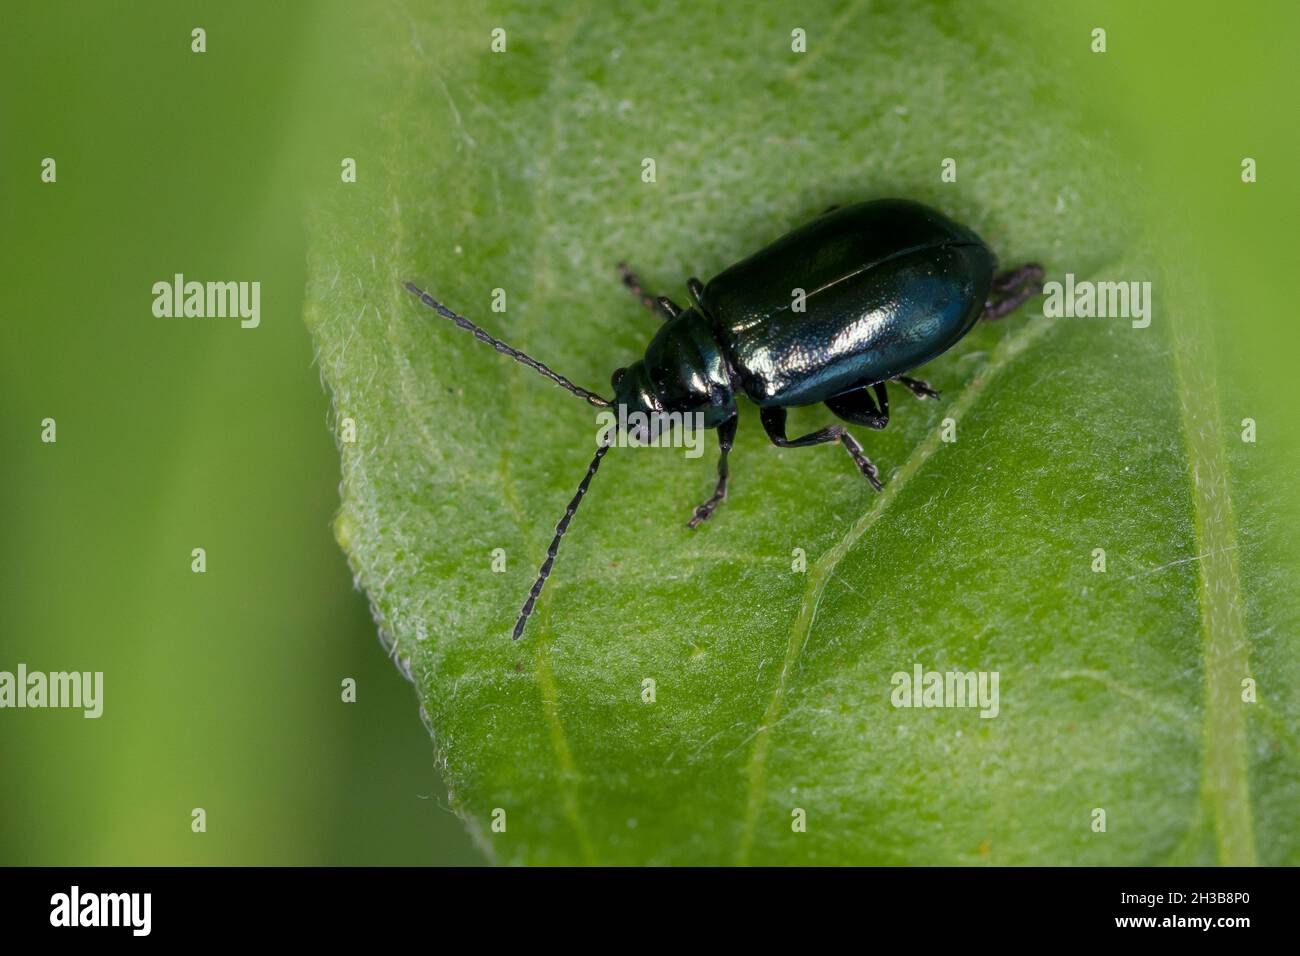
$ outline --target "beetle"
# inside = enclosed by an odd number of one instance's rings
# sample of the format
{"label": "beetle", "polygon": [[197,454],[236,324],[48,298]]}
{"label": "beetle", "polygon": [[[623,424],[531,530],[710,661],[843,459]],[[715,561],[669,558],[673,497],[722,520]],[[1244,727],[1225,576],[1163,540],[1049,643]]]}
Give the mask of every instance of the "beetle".
{"label": "beetle", "polygon": [[[717,432],[720,450],[714,492],[693,511],[687,526],[697,528],[726,497],[729,476],[728,457],[736,435],[738,396],[757,404],[768,439],[782,449],[838,442],[874,489],[882,490],[878,471],[843,424],[835,423],[793,439],[786,434],[787,408],[823,404],[841,421],[877,430],[886,427],[890,416],[886,382],[896,382],[921,399],[937,399],[940,393],[906,373],[936,358],[963,338],[980,319],[999,319],[1042,291],[1043,268],[1034,262],[1000,273],[993,252],[973,231],[918,202],[901,199],[883,199],[832,208],[704,283],[692,276],[687,283],[691,306],[684,309],[668,298],[648,295],[635,275],[619,264],[624,285],[665,320],[639,361],[613,371],[611,400],[583,388],[456,313],[410,281],[404,287],[433,310],[497,350],[540,373],[595,407],[622,407],[621,421],[645,421],[657,414],[680,413]],[[554,564],[561,540],[611,444],[606,434],[558,525],[545,559],[514,626],[513,639],[519,640]],[[637,440],[649,438],[646,426],[637,426]]]}

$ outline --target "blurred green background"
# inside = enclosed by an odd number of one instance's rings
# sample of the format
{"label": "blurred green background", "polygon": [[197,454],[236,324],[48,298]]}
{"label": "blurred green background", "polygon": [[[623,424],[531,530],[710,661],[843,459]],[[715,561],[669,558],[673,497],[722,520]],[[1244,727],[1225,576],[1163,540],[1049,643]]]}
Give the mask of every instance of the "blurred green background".
{"label": "blurred green background", "polygon": [[[229,863],[477,863],[482,859],[447,806],[413,690],[388,659],[329,527],[337,501],[338,463],[302,311],[306,200],[339,184],[340,159],[364,148],[353,136],[365,55],[344,4],[165,4],[7,3],[3,33],[3,375],[4,501],[0,668],[104,670],[105,714],[95,721],[70,711],[0,711],[0,862],[52,864]],[[150,286],[178,271],[197,279],[260,280],[261,327],[244,331],[233,319],[154,319]],[[40,444],[38,423],[48,415],[58,420],[58,444]],[[40,161],[57,158],[58,184],[39,182]],[[207,573],[190,572],[193,547],[207,548]],[[207,833],[190,833],[193,807],[207,809]],[[207,53],[190,52],[194,26],[207,28]],[[359,683],[355,705],[339,699],[345,676]]]}
{"label": "blurred green background", "polygon": [[[0,39],[0,319],[0,486],[6,513],[0,547],[0,669],[104,670],[105,716],[93,721],[74,711],[0,711],[0,864],[477,863],[482,859],[449,811],[412,690],[387,658],[329,527],[337,501],[338,463],[302,311],[309,206],[340,183],[340,159],[364,153],[361,130],[384,102],[370,75],[363,3],[100,3],[8,3]],[[989,26],[1030,47],[1049,46],[1076,99],[1043,107],[1077,111],[1135,162],[1150,208],[1134,209],[1212,319],[1225,420],[1258,419],[1262,444],[1247,451],[1276,469],[1294,467],[1298,432],[1289,391],[1296,341],[1293,294],[1297,138],[1292,40],[1300,23],[1292,3],[1025,3],[989,4]],[[242,331],[235,320],[153,318],[151,285],[180,271],[194,278],[261,281],[262,327]],[[1245,186],[1239,176],[1243,156],[1259,161],[1259,182]],[[207,834],[190,833],[191,808],[207,809]],[[57,419],[58,444],[40,443],[40,421]],[[1108,52],[1091,54],[1089,32],[1106,27]],[[40,182],[42,158],[57,159],[58,183]],[[340,702],[342,678],[358,680],[357,703]],[[207,549],[207,573],[190,572],[193,547]],[[206,29],[207,53],[191,53],[191,29]],[[850,15],[856,4],[839,3],[818,17]],[[1295,500],[1273,503],[1294,519]]]}

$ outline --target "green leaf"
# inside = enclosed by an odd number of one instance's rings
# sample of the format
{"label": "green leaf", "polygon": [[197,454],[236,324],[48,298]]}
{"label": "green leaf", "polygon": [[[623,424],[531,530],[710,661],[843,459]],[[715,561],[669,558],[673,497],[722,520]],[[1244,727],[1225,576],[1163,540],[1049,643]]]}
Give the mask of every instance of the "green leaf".
{"label": "green leaf", "polygon": [[[642,350],[658,321],[620,287],[614,265],[629,261],[653,291],[682,299],[686,276],[708,277],[831,204],[894,194],[920,199],[973,226],[1009,264],[1038,258],[1054,276],[1150,280],[1156,267],[1131,228],[1123,169],[1010,17],[967,4],[800,4],[795,15],[753,4],[725,13],[676,2],[614,12],[601,5],[507,4],[490,13],[394,7],[365,48],[385,105],[357,156],[359,177],[316,215],[308,315],[337,425],[352,418],[357,440],[342,443],[342,504],[335,528],[387,643],[414,680],[455,808],[493,860],[505,863],[1123,863],[1296,861],[1294,744],[1284,723],[1270,733],[1286,750],[1266,767],[1238,697],[1251,652],[1215,384],[1190,329],[1113,320],[1044,320],[1036,306],[979,329],[920,373],[944,393],[938,403],[895,392],[889,429],[861,435],[887,486],[876,495],[837,448],[775,450],[750,407],[743,407],[730,496],[705,528],[688,532],[685,519],[712,488],[715,448],[692,460],[677,449],[612,451],[575,520],[523,641],[509,640],[515,617],[596,442],[595,411],[421,307],[401,287],[409,278],[499,336],[595,391]],[[923,669],[999,672],[999,712],[893,707],[891,676]],[[825,408],[793,412],[791,434],[825,425]],[[790,52],[792,27],[807,29],[809,53]],[[490,30],[507,29],[507,53],[489,52]],[[957,159],[957,183],[939,181],[943,158]],[[640,179],[645,157],[656,160],[657,182]],[[507,312],[489,309],[496,288],[507,292]],[[1107,572],[1092,571],[1096,548],[1107,552]]]}

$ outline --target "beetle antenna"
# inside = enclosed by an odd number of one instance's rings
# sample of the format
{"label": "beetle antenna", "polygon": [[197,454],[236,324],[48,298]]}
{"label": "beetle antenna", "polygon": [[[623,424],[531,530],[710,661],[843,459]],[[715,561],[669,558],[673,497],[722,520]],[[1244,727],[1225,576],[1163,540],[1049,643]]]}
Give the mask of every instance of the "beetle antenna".
{"label": "beetle antenna", "polygon": [[547,557],[541,566],[538,576],[521,611],[514,628],[513,639],[517,641],[521,636],[534,607],[554,564],[560,543],[589,486],[599,467],[602,459],[611,447],[607,442],[599,446],[574,496],[568,505],[565,513],[556,526],[555,534],[548,549]]}
{"label": "beetle antenna", "polygon": [[413,283],[408,281],[404,284],[406,289],[439,314],[471,333],[481,341],[545,376],[577,396],[598,407],[611,407],[611,402],[577,385],[539,361],[493,337],[472,322],[449,309]]}

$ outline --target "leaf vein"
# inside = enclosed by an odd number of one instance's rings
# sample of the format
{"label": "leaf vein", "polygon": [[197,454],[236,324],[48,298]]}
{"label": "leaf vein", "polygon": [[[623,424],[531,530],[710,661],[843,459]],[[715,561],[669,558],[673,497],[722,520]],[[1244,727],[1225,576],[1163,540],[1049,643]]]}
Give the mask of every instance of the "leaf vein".
{"label": "leaf vein", "polygon": [[1239,680],[1249,675],[1249,657],[1239,573],[1239,556],[1216,381],[1208,358],[1194,342],[1192,332],[1179,323],[1174,332],[1174,356],[1188,460],[1198,547],[1202,649],[1205,671],[1205,705],[1202,729],[1203,755],[1202,796],[1215,822],[1220,864],[1238,866],[1257,864],[1249,790],[1246,717],[1239,695]]}
{"label": "leaf vein", "polygon": [[[838,542],[820,557],[810,569],[800,611],[791,628],[785,657],[760,726],[756,732],[747,771],[747,791],[744,820],[737,857],[740,866],[748,863],[760,813],[772,732],[780,717],[790,682],[813,628],[823,595],[840,562],[885,512],[909,482],[942,445],[939,429],[935,429],[919,444],[868,510],[857,518]],[[1004,338],[994,350],[989,361],[976,375],[949,408],[948,416],[959,422],[983,393],[994,377],[1053,327],[1046,319],[1028,321],[1023,329]]]}

